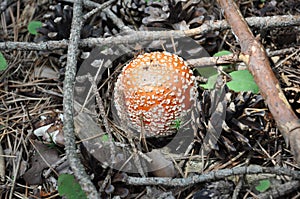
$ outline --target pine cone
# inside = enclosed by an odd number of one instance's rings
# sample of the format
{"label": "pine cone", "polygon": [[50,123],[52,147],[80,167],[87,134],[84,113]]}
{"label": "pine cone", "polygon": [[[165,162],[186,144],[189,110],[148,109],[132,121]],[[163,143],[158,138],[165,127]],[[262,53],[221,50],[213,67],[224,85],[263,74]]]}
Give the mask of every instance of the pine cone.
{"label": "pine cone", "polygon": [[136,27],[139,27],[141,24],[142,19],[143,19],[146,15],[144,11],[147,4],[145,0],[118,0],[116,4],[112,6],[112,10],[117,16],[121,16],[126,25],[132,25]]}
{"label": "pine cone", "polygon": [[[46,21],[41,29],[40,27],[37,32],[43,35],[36,39],[37,42],[40,41],[56,40],[67,39],[69,38],[73,13],[72,7],[68,5],[63,5],[59,3],[60,4],[54,5],[53,5],[48,8],[53,11],[49,14],[43,15],[46,20]],[[85,38],[89,37],[92,33],[92,27],[89,25],[85,25],[82,30],[81,33],[81,38]]]}
{"label": "pine cone", "polygon": [[[142,21],[145,26],[150,27],[156,27],[172,29],[179,30],[185,30],[198,27],[206,20],[211,20],[215,17],[209,16],[205,8],[200,5],[200,0],[186,1],[188,0],[163,0],[159,1],[150,1],[145,9],[145,13],[149,16],[144,17]],[[199,35],[194,37],[198,44],[202,45],[208,52],[214,51],[217,47],[216,39],[217,41],[218,32],[212,32],[205,35]]]}
{"label": "pine cone", "polygon": [[104,37],[110,37],[110,36],[118,34],[120,31],[119,29],[109,17],[103,12],[101,12],[100,15],[100,23],[96,26],[99,26],[100,34],[101,35]]}
{"label": "pine cone", "polygon": [[163,0],[159,1],[153,1],[149,2],[147,7],[144,12],[150,16],[148,16],[143,18],[143,24],[147,26],[168,28],[175,29],[187,29],[201,25],[203,23],[205,10],[202,8],[196,6],[199,4],[200,0],[189,1],[185,0]]}
{"label": "pine cone", "polygon": [[207,183],[204,188],[198,191],[194,194],[193,199],[227,199],[231,198],[231,195],[234,189],[233,186],[234,188],[233,182],[229,181],[222,180],[214,182],[208,183]]}
{"label": "pine cone", "polygon": [[38,39],[39,40],[45,41],[50,40],[58,40],[68,38],[70,33],[72,17],[72,10],[70,6],[63,6],[60,4],[58,4],[54,6],[50,6],[49,9],[53,11],[51,12],[53,13],[44,15],[44,17],[46,21],[43,25],[43,27],[38,29],[38,33],[42,34],[43,36]]}
{"label": "pine cone", "polygon": [[[207,126],[208,128],[199,131],[199,138],[204,142],[204,149],[208,151],[214,151],[217,156],[222,159],[229,156],[237,151],[247,150],[251,148],[251,146],[255,144],[255,140],[254,135],[259,136],[262,131],[266,128],[267,123],[268,113],[265,109],[262,96],[254,94],[250,92],[242,92],[238,94],[233,94],[228,90],[227,86],[222,86],[220,89],[211,91],[204,91],[202,98],[202,103],[201,107],[202,115],[200,118],[200,124],[203,126]],[[208,138],[208,142],[204,140]]]}

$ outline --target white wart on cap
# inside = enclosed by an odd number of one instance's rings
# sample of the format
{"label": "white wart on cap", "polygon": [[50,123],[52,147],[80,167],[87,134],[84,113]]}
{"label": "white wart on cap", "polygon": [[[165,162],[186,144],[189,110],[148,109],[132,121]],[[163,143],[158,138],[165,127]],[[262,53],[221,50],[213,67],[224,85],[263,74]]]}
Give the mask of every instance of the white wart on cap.
{"label": "white wart on cap", "polygon": [[194,107],[197,95],[195,78],[191,70],[181,57],[167,52],[151,52],[140,55],[124,67],[117,80],[114,91],[114,103],[118,116],[124,124],[140,133],[144,127],[145,137],[157,137],[170,135],[176,132],[176,120],[180,120],[185,115]]}

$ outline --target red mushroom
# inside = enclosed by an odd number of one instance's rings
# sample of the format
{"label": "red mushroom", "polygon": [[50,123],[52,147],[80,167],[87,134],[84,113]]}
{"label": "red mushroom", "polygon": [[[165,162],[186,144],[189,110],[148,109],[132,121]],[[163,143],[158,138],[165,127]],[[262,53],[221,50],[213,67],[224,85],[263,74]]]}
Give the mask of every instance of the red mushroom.
{"label": "red mushroom", "polygon": [[140,55],[124,67],[116,83],[114,91],[114,103],[118,116],[125,125],[139,132],[144,128],[145,136],[150,137],[166,136],[176,132],[176,120],[180,120],[185,115],[194,107],[197,95],[197,91],[196,87],[195,78],[192,71],[181,57],[167,52],[151,52]]}

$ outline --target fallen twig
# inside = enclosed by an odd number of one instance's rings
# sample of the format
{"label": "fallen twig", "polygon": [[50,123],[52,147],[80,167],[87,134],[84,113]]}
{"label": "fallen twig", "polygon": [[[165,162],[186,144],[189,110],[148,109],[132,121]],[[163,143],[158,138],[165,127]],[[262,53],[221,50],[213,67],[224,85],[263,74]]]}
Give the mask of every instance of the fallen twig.
{"label": "fallen twig", "polygon": [[210,66],[214,66],[222,64],[230,64],[238,62],[241,62],[241,60],[239,59],[237,54],[232,54],[230,55],[226,55],[218,57],[204,57],[195,59],[191,59],[187,60],[187,64],[192,67],[198,68]]}
{"label": "fallen twig", "polygon": [[140,186],[145,185],[155,185],[174,186],[181,187],[193,185],[199,183],[214,181],[225,178],[230,176],[248,174],[253,174],[270,173],[280,175],[286,175],[298,180],[300,179],[300,171],[295,171],[287,168],[279,167],[272,167],[272,168],[257,166],[259,165],[252,165],[245,167],[236,167],[236,168],[213,171],[199,175],[193,175],[192,177],[182,178],[168,178],[150,177],[146,178],[134,177],[129,176],[125,181],[127,183],[131,185],[136,185]]}
{"label": "fallen twig", "polygon": [[96,13],[99,12],[107,7],[112,4],[115,0],[110,0],[106,2],[105,2],[102,4],[97,4],[99,5],[92,10],[83,16],[83,21],[87,20],[87,19]]}
{"label": "fallen twig", "polygon": [[238,57],[244,61],[253,75],[256,82],[260,89],[261,94],[269,108],[277,124],[279,129],[283,135],[287,144],[289,144],[297,162],[300,164],[300,121],[293,111],[290,105],[285,97],[280,85],[271,68],[265,51],[262,45],[254,36],[234,1],[230,0],[217,0],[224,11],[225,18],[231,26],[234,33],[239,41],[241,48],[241,55]]}
{"label": "fallen twig", "polygon": [[3,183],[5,180],[5,160],[3,155],[4,155],[3,149],[1,143],[0,146],[0,179]]}
{"label": "fallen twig", "polygon": [[[218,57],[204,57],[193,59],[191,59],[187,60],[187,62],[191,67],[198,68],[210,66],[213,66],[225,64],[232,64],[237,62],[241,62],[244,61],[239,58],[239,54],[232,54],[230,55],[226,55]],[[270,57],[281,55],[290,54],[288,53],[293,53],[297,52],[297,48],[293,47],[291,48],[282,49],[268,52],[267,51],[267,56]]]}
{"label": "fallen twig", "polygon": [[[215,22],[209,21],[197,28],[192,29],[183,31],[181,30],[155,31],[132,31],[127,35],[122,35],[114,36],[106,38],[93,38],[83,39],[78,42],[80,47],[93,47],[97,45],[125,44],[135,43],[141,41],[148,41],[162,39],[176,38],[192,36],[200,34],[204,34],[211,31],[218,30],[224,30],[230,28],[229,24],[225,20],[221,20]],[[276,27],[291,26],[300,25],[300,16],[282,15],[284,16],[262,17],[250,17],[246,19],[247,23],[252,27],[261,28],[267,28]],[[62,40],[58,41],[51,41],[38,43],[22,42],[0,42],[0,50],[47,50],[51,51],[51,50],[67,48],[69,44],[69,40]]]}
{"label": "fallen twig", "polygon": [[82,2],[83,1],[79,0],[74,3],[73,12],[73,16],[71,28],[70,40],[68,49],[66,70],[65,74],[64,85],[63,101],[64,115],[64,125],[63,129],[65,138],[65,144],[66,154],[71,167],[82,188],[87,194],[88,198],[99,198],[99,195],[95,187],[86,173],[84,168],[76,152],[75,140],[73,110],[74,112],[73,104],[74,96],[74,92],[73,88],[75,80],[76,70],[77,57],[78,53],[78,42],[80,38],[80,32],[82,25]]}

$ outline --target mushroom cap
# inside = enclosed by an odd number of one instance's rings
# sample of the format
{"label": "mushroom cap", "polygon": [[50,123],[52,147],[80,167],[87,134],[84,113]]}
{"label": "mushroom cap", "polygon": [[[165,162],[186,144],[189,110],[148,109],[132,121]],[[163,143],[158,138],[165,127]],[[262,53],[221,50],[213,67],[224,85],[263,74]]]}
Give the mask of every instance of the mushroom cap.
{"label": "mushroom cap", "polygon": [[139,133],[143,131],[146,137],[157,137],[170,135],[176,132],[176,120],[183,118],[195,105],[197,93],[195,78],[192,71],[181,57],[167,52],[153,52],[140,55],[124,67],[117,80],[114,90],[114,103],[117,113],[122,125],[126,125]]}

